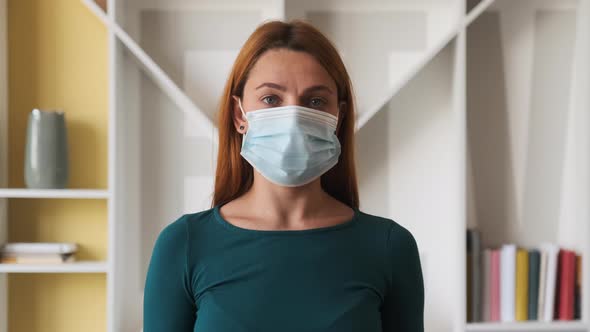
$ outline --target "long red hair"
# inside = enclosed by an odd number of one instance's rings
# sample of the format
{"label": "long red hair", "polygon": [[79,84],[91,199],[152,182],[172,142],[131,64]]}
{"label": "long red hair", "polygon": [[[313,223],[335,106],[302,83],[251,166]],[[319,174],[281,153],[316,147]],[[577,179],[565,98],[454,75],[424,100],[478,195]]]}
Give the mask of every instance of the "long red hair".
{"label": "long red hair", "polygon": [[351,207],[358,208],[359,204],[354,152],[354,133],[355,107],[351,81],[343,62],[333,44],[318,30],[310,24],[301,20],[293,20],[288,22],[270,21],[260,25],[249,37],[238,54],[224,88],[219,107],[218,118],[219,145],[215,181],[215,189],[211,206],[224,204],[246,193],[253,184],[253,167],[240,156],[242,137],[235,129],[233,119],[234,102],[233,95],[242,97],[243,89],[250,70],[262,54],[267,50],[281,48],[306,52],[315,57],[336,82],[338,101],[346,103],[340,108],[342,119],[337,135],[341,145],[341,154],[337,164],[321,176],[321,186],[328,194]]}

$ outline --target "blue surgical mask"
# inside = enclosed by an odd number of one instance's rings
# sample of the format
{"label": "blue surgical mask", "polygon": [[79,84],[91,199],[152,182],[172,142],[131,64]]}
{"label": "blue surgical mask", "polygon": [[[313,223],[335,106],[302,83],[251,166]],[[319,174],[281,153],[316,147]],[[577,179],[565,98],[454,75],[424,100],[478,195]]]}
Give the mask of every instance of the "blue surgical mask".
{"label": "blue surgical mask", "polygon": [[248,123],[248,130],[243,136],[241,151],[241,156],[245,159],[261,174],[270,181],[278,185],[292,187],[304,185],[313,181],[337,164],[341,150],[340,143],[335,133],[338,121],[337,117],[329,113],[310,108],[295,105],[267,108],[247,112],[243,110],[240,99],[238,99],[240,108]]}

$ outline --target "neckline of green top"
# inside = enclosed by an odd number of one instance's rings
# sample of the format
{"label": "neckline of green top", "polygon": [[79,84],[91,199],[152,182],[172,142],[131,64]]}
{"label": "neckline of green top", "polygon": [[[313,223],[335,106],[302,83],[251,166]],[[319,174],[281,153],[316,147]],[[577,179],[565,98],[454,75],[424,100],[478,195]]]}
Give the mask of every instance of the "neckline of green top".
{"label": "neckline of green top", "polygon": [[352,207],[354,213],[353,217],[343,222],[329,226],[295,230],[262,230],[245,228],[232,224],[223,218],[220,213],[220,205],[216,205],[213,209],[215,219],[223,226],[232,231],[254,234],[265,235],[298,235],[316,233],[337,230],[351,226],[358,221],[360,212],[358,208]]}

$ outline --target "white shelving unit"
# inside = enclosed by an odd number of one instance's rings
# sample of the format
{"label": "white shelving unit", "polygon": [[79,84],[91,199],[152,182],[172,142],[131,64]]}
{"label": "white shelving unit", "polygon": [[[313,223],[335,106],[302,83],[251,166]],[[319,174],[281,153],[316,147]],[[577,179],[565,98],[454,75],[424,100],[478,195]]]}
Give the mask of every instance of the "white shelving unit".
{"label": "white shelving unit", "polygon": [[[216,152],[215,106],[235,55],[248,36],[263,20],[301,18],[309,19],[335,42],[353,78],[357,97],[357,158],[362,211],[389,217],[411,230],[427,260],[423,261],[426,292],[426,331],[521,331],[590,332],[590,227],[589,126],[588,79],[590,0],[371,0],[367,1],[349,0],[108,0],[106,13],[91,0],[81,0],[108,28],[110,77],[108,190],[74,190],[50,192],[0,188],[0,198],[21,197],[101,198],[108,199],[108,261],[81,263],[67,272],[107,272],[107,331],[140,331],[145,274],[155,239],[162,228],[182,214],[210,208]],[[584,257],[581,322],[466,323],[465,227],[477,225],[483,232],[484,246],[513,241],[529,247],[548,240],[577,249]],[[0,48],[0,116],[5,112],[5,57]],[[0,332],[5,321],[5,287],[0,287]],[[29,265],[30,272],[58,272]],[[0,272],[15,272],[16,266],[0,266]],[[5,0],[0,0],[0,23],[5,9]],[[0,117],[0,136],[6,122]],[[5,32],[0,26],[0,43]]]}
{"label": "white shelving unit", "polygon": [[465,326],[468,331],[588,331],[590,315],[589,306],[590,224],[588,204],[589,196],[589,123],[588,85],[589,5],[587,1],[515,1],[497,0],[468,27],[465,38],[466,76],[466,101],[467,183],[466,217],[467,225],[480,229],[484,247],[497,247],[505,243],[514,243],[526,249],[537,247],[544,242],[552,242],[583,255],[582,320],[572,322],[470,323]]}
{"label": "white shelving unit", "polygon": [[[507,207],[493,205],[501,196],[501,192],[486,194],[487,185],[509,181],[507,173],[479,170],[488,163],[484,151],[540,157],[517,140],[502,145],[478,146],[487,133],[476,126],[479,117],[500,112],[511,118],[510,125],[524,125],[523,113],[555,115],[565,111],[552,109],[571,99],[568,125],[561,121],[560,133],[570,135],[562,149],[567,153],[566,164],[552,167],[563,170],[557,198],[567,206],[559,220],[537,228],[546,229],[559,225],[559,237],[543,232],[518,237],[498,236],[495,241],[523,240],[526,245],[542,240],[574,244],[585,256],[584,282],[588,285],[588,207],[588,148],[585,92],[587,88],[588,0],[537,0],[464,2],[459,0],[433,1],[272,0],[174,1],[111,0],[106,15],[91,1],[84,2],[107,26],[111,35],[111,87],[115,125],[115,196],[120,197],[115,219],[127,221],[116,225],[115,257],[109,327],[116,331],[135,331],[141,328],[141,303],[144,277],[153,243],[160,229],[183,213],[198,211],[209,207],[215,161],[215,106],[232,61],[247,36],[264,20],[302,18],[310,20],[333,40],[341,52],[354,81],[358,100],[357,131],[359,178],[363,210],[392,218],[412,230],[428,260],[423,262],[426,273],[426,331],[588,331],[589,290],[584,287],[582,322],[466,324],[464,236],[467,225],[493,228],[493,219],[482,214],[486,206],[500,210]],[[570,62],[576,75],[551,71],[551,59],[542,58],[555,42],[564,42],[572,33],[576,37],[568,52],[553,54],[562,64]],[[531,200],[528,204],[544,204],[547,197],[534,197],[518,188],[512,203]],[[504,79],[482,87],[477,77],[504,71]],[[542,172],[529,185],[542,191],[556,185],[545,181]],[[500,30],[481,30],[497,12],[501,18]],[[502,37],[490,52],[481,52],[482,46],[497,39],[500,33]],[[536,136],[547,125],[532,119]],[[552,92],[567,85],[571,93],[557,96]],[[544,143],[542,135],[527,140],[538,145]],[[490,57],[502,62],[499,67],[489,67]],[[545,49],[528,50],[533,40]],[[520,22],[516,13],[529,15],[527,22]],[[530,127],[513,127],[523,136]],[[571,13],[570,20],[559,20],[562,13]],[[489,126],[501,134],[506,128],[497,127]],[[532,98],[541,104],[526,104]],[[510,218],[503,222],[518,223]]]}

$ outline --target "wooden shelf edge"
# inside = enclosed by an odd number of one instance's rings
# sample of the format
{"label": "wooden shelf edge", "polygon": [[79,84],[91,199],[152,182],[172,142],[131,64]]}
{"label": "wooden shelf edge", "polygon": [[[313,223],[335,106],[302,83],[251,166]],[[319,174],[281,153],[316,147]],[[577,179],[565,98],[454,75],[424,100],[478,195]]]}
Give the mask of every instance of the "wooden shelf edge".
{"label": "wooden shelf edge", "polygon": [[106,261],[79,261],[77,262],[58,264],[0,264],[0,273],[106,273],[108,270]]}
{"label": "wooden shelf edge", "polygon": [[106,199],[110,198],[111,194],[108,189],[41,189],[19,188],[0,188],[0,198],[61,198],[84,199]]}

